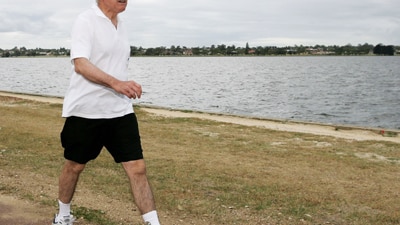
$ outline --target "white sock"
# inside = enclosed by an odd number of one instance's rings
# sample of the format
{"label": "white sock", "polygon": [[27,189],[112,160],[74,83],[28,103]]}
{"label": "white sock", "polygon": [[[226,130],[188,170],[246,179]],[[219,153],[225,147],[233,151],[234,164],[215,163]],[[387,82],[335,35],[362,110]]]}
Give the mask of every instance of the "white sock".
{"label": "white sock", "polygon": [[152,225],[160,225],[159,219],[158,218],[157,211],[153,210],[155,211],[152,211],[142,215],[144,221],[146,222],[150,222],[151,224]]}
{"label": "white sock", "polygon": [[63,218],[65,216],[69,216],[70,214],[70,209],[71,205],[70,203],[66,204],[62,202],[59,200],[58,199],[59,207],[59,212],[57,217],[59,218]]}

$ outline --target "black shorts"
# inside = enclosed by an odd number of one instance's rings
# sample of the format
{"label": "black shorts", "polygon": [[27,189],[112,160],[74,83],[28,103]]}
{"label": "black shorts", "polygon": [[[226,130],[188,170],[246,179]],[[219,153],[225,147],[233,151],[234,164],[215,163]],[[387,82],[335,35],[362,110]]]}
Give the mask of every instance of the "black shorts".
{"label": "black shorts", "polygon": [[69,160],[82,164],[86,164],[87,162],[96,158],[100,153],[103,147],[107,149],[117,163],[130,161],[133,160],[143,159],[142,149],[141,144],[137,119],[135,114],[133,113],[121,117],[109,119],[89,119],[77,117],[68,117],[65,122],[61,135],[61,142],[64,149],[64,157]]}

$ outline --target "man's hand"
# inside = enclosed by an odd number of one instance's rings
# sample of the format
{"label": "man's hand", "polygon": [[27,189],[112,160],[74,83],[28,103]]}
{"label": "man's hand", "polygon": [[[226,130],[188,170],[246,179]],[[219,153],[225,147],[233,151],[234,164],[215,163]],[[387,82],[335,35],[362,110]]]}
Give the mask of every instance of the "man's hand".
{"label": "man's hand", "polygon": [[111,88],[112,88],[117,92],[123,94],[128,97],[133,99],[140,98],[142,94],[142,89],[141,85],[133,81],[122,81],[116,80],[111,84]]}

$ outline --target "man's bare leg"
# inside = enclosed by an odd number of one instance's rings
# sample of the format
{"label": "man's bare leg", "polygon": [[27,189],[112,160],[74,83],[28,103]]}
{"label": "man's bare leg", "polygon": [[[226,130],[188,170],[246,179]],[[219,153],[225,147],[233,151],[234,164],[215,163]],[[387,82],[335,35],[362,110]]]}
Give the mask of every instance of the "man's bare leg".
{"label": "man's bare leg", "polygon": [[146,169],[144,159],[126,162],[122,163],[124,169],[129,179],[130,183],[131,190],[136,204],[142,214],[155,210],[155,204],[154,199],[151,188],[148,181],[146,173]]}
{"label": "man's bare leg", "polygon": [[147,177],[146,172],[146,168],[145,163],[143,159],[139,160],[131,161],[122,163],[123,167],[124,168],[129,179],[132,193],[136,204],[145,221],[153,225],[159,225],[158,216],[156,210],[155,202],[153,194],[149,183]]}
{"label": "man's bare leg", "polygon": [[80,174],[83,170],[85,168],[85,164],[81,164],[68,160],[66,160],[60,176],[59,179],[59,200],[64,203],[70,203],[73,197],[78,181]]}
{"label": "man's bare leg", "polygon": [[65,162],[59,178],[59,197],[58,201],[59,205],[59,212],[54,219],[53,224],[58,224],[61,220],[65,222],[67,217],[67,221],[73,222],[73,217],[71,217],[71,203],[79,178],[80,174],[86,166],[84,164],[80,164],[69,160],[66,160]]}

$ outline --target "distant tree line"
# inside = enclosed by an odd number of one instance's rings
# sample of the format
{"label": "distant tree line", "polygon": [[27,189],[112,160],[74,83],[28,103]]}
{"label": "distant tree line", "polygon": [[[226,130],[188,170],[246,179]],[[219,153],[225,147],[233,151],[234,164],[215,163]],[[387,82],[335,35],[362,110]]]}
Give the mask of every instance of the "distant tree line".
{"label": "distant tree line", "polygon": [[17,47],[12,48],[14,49],[4,50],[0,48],[0,56],[3,57],[12,57],[27,56],[31,57],[32,56],[69,56],[70,54],[70,50],[65,48],[53,49],[44,49],[40,48],[32,49],[28,49],[25,47],[21,47],[19,48]]}
{"label": "distant tree line", "polygon": [[[168,48],[164,46],[152,48],[147,48],[131,46],[131,56],[269,56],[292,55],[335,55],[339,56],[346,55],[393,55],[400,54],[400,46],[387,45],[379,44],[375,46],[367,43],[354,46],[350,44],[343,46],[334,45],[330,46],[321,45],[309,46],[298,45],[285,47],[267,46],[250,47],[249,43],[246,43],[245,47],[238,47],[234,45],[228,46],[223,44],[219,45],[212,45],[209,47],[195,47],[177,46],[173,45]],[[28,49],[24,47],[15,47],[12,49],[6,50],[0,49],[0,57],[7,57],[32,56],[70,56],[70,50],[65,48],[53,49],[44,49],[40,48],[32,49]]]}
{"label": "distant tree line", "polygon": [[[285,47],[267,46],[250,47],[247,42],[245,47],[237,47],[234,45],[228,46],[223,44],[219,45],[213,45],[210,47],[194,47],[188,48],[184,46],[171,46],[170,48],[164,47],[146,48],[131,46],[131,56],[180,56],[184,55],[189,56],[242,56],[251,55],[260,56],[283,55],[371,55],[375,54],[380,55],[393,55],[396,53],[396,49],[400,54],[400,46],[396,47],[392,46],[385,46],[381,44],[374,46],[367,43],[354,46],[350,44],[343,46],[334,45],[330,46],[321,45],[309,46],[298,45]],[[383,51],[379,49],[392,49],[392,52],[385,50]]]}

